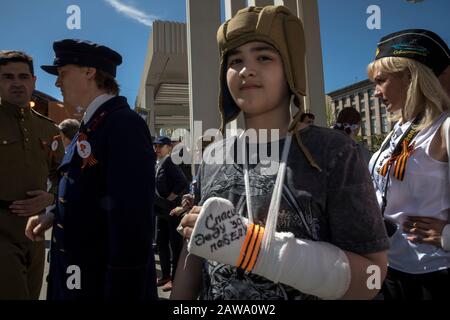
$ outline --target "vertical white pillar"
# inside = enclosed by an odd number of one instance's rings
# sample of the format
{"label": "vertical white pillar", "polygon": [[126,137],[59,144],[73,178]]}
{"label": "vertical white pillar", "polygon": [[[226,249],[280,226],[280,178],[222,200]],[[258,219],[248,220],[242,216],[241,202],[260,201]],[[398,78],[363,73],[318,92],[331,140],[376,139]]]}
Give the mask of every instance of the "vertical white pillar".
{"label": "vertical white pillar", "polygon": [[381,114],[381,105],[378,98],[377,100],[376,98],[375,113],[375,124],[376,130],[374,127],[374,134],[380,134],[382,133]]}
{"label": "vertical white pillar", "polygon": [[303,22],[305,33],[306,48],[307,96],[305,100],[306,108],[315,114],[315,123],[320,126],[326,126],[326,109],[325,104],[324,81],[321,42],[319,16],[317,0],[297,0],[298,15]]}
{"label": "vertical white pillar", "polygon": [[154,92],[154,87],[146,84],[145,89],[145,93],[144,100],[145,98],[144,105],[145,109],[149,110],[147,122],[148,125],[152,136],[156,136],[155,119],[155,113]]}
{"label": "vertical white pillar", "polygon": [[[219,68],[219,58],[216,37],[217,31],[220,24],[220,1],[204,0],[186,0],[187,30],[188,72],[189,84],[189,111],[191,142],[193,142],[207,130],[213,128],[220,129],[220,116],[218,110],[218,90]],[[194,121],[202,121],[202,128],[194,132]]]}
{"label": "vertical white pillar", "polygon": [[247,7],[247,1],[245,0],[224,0],[225,10],[225,19],[227,20],[234,16],[240,9]]}
{"label": "vertical white pillar", "polygon": [[[368,100],[368,103],[365,104],[365,111],[366,129],[366,135],[369,140],[369,144],[370,142],[370,136],[372,135],[371,124],[370,107],[370,100]],[[370,97],[368,98],[370,99]]]}

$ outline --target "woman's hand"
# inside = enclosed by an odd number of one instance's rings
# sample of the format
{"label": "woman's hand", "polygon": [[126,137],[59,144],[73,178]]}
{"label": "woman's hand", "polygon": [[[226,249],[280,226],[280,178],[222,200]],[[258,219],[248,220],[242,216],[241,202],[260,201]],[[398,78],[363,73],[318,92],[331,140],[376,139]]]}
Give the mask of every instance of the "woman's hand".
{"label": "woman's hand", "polygon": [[431,218],[423,217],[419,217],[409,216],[403,224],[403,230],[410,235],[406,238],[410,241],[414,243],[419,243],[430,244],[441,248],[441,241],[442,231],[447,223],[447,221]]}

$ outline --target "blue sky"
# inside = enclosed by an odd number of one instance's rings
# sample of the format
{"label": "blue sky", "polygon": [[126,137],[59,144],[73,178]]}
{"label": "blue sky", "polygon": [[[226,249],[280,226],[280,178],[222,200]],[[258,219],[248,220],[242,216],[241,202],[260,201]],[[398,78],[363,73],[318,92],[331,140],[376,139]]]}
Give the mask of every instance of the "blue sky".
{"label": "blue sky", "polygon": [[[326,93],[362,80],[366,79],[366,66],[374,59],[377,41],[382,37],[390,33],[409,28],[419,28],[428,29],[437,33],[450,45],[450,0],[425,0],[420,3],[412,4],[404,0],[319,0],[319,13],[321,24],[321,36],[324,65],[325,83]],[[381,10],[381,30],[368,30],[366,23],[367,19],[370,15],[365,12],[370,5],[377,5]]]}
{"label": "blue sky", "polygon": [[[185,0],[8,0],[0,0],[0,49],[16,49],[25,51],[34,57],[38,79],[37,88],[61,100],[60,92],[54,85],[55,77],[44,73],[38,66],[52,63],[53,57],[52,44],[54,40],[66,38],[88,39],[114,48],[124,57],[124,62],[118,69],[118,80],[122,89],[122,94],[128,98],[130,105],[134,105],[140,82],[152,21],[156,19],[186,22]],[[417,4],[411,4],[404,0],[319,0],[319,6],[326,93],[366,78],[365,69],[374,56],[377,41],[384,35],[401,29],[417,27],[433,30],[450,43],[450,0],[427,0]],[[66,26],[66,21],[69,15],[65,12],[70,5],[78,5],[81,10],[81,30],[69,30]],[[370,5],[378,5],[381,10],[381,30],[369,30],[365,24],[369,15],[365,12]]]}

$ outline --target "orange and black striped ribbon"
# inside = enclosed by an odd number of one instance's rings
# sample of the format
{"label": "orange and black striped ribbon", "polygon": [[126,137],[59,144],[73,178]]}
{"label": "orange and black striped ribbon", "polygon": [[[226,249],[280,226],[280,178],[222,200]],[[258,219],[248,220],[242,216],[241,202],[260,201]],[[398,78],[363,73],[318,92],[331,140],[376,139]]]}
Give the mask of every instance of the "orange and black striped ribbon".
{"label": "orange and black striped ribbon", "polygon": [[391,165],[394,164],[394,171],[393,173],[394,177],[401,181],[403,181],[406,169],[406,163],[414,148],[415,142],[410,146],[408,146],[408,142],[406,140],[402,142],[402,149],[401,153],[394,155],[384,164],[379,173],[383,176],[387,174]]}
{"label": "orange and black striped ribbon", "polygon": [[414,141],[410,146],[409,143],[412,139],[417,133],[419,131],[411,130],[407,137],[401,142],[401,151],[394,153],[384,165],[379,169],[379,174],[385,177],[388,173],[391,166],[394,164],[394,171],[393,173],[394,177],[401,181],[403,181],[405,175],[406,169],[406,165],[407,161],[411,154],[415,145]]}
{"label": "orange and black striped ribbon", "polygon": [[[82,170],[86,168],[86,167],[90,167],[93,166],[98,163],[98,161],[94,156],[92,151],[91,149],[91,153],[88,158],[81,159],[83,163],[81,168]],[[87,141],[87,135],[83,132],[79,134],[77,142]]]}
{"label": "orange and black striped ribbon", "polygon": [[240,254],[237,261],[236,266],[241,269],[245,270],[250,273],[256,263],[264,233],[264,227],[258,225],[252,224],[247,228],[247,233],[241,248]]}

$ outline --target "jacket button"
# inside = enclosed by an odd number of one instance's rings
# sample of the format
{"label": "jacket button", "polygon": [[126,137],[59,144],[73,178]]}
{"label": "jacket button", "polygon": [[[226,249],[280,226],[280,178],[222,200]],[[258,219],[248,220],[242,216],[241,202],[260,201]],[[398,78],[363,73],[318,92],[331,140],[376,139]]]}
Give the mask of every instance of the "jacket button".
{"label": "jacket button", "polygon": [[59,224],[56,225],[61,229],[63,229],[63,225]]}
{"label": "jacket button", "polygon": [[66,203],[67,202],[64,198],[60,197],[59,196],[59,201],[62,203]]}

